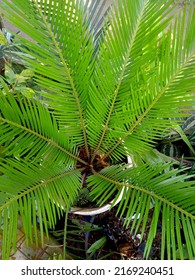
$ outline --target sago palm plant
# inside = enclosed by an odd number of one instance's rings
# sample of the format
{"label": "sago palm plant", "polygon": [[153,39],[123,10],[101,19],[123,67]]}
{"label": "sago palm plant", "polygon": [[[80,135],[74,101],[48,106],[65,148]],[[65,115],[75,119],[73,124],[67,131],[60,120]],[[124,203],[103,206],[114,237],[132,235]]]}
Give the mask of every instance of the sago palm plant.
{"label": "sago palm plant", "polygon": [[[125,217],[127,227],[134,214],[134,220],[131,230],[136,233],[142,227],[141,236],[143,237],[149,211],[153,206],[153,216],[145,250],[145,258],[149,257],[153,239],[156,234],[159,216],[162,221],[161,258],[175,259],[177,254],[181,260],[186,252],[189,259],[195,258],[195,191],[194,174],[190,175],[159,155],[151,159],[156,142],[173,129],[177,129],[184,118],[188,116],[187,110],[195,103],[192,93],[194,88],[195,36],[194,6],[187,3],[179,10],[172,0],[161,1],[145,0],[129,0],[113,1],[113,5],[107,10],[106,1],[72,0],[22,0],[4,0],[1,4],[2,15],[16,27],[27,35],[25,38],[16,34],[15,43],[20,53],[21,58],[34,74],[34,79],[40,89],[33,98],[28,98],[18,92],[11,90],[5,79],[1,78],[0,115],[0,203],[2,238],[2,258],[9,258],[10,248],[15,248],[16,243],[17,221],[21,218],[27,241],[37,243],[37,232],[39,227],[42,235],[55,227],[56,220],[64,211],[68,212],[84,185],[99,206],[112,199],[114,203],[123,191],[122,199],[118,205],[118,215]],[[126,161],[127,156],[133,160],[133,168]]]}

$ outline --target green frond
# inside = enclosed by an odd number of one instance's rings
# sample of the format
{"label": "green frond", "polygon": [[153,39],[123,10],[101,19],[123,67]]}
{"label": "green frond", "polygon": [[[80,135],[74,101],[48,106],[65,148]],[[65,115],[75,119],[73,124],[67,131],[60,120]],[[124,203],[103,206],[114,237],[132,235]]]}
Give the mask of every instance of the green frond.
{"label": "green frond", "polygon": [[[184,10],[182,15],[180,12],[173,25],[171,17],[166,18],[168,3],[164,4],[157,2],[152,5],[150,1],[142,1],[128,2],[130,6],[136,5],[133,10],[137,11],[134,16],[129,16],[131,9],[124,5],[128,5],[125,1],[121,1],[121,11],[125,14],[124,18],[132,19],[129,23],[125,21],[122,26],[120,20],[122,16],[118,15],[118,22],[116,15],[111,21],[111,28],[107,39],[102,46],[102,61],[101,57],[96,70],[91,92],[91,105],[89,105],[89,116],[90,122],[89,127],[90,145],[97,146],[96,150],[105,148],[109,151],[106,156],[110,155],[114,156],[116,147],[121,146],[122,140],[130,153],[138,147],[138,152],[143,152],[165,133],[172,128],[177,122],[179,118],[187,116],[185,112],[185,107],[194,105],[194,100],[191,94],[194,90],[192,80],[194,76],[194,23],[192,23],[194,15],[193,9]],[[165,28],[168,28],[163,37],[162,34]],[[120,9],[113,12],[119,14]],[[115,38],[120,33],[121,37]],[[152,22],[148,18],[153,18]],[[185,34],[186,26],[188,30]],[[129,28],[125,27],[129,24]],[[114,60],[116,55],[116,63]]]}
{"label": "green frond", "polygon": [[67,207],[70,203],[74,201],[78,193],[80,186],[81,176],[80,174],[81,170],[67,170],[57,167],[51,165],[44,168],[43,166],[30,164],[26,165],[26,162],[19,162],[16,160],[7,160],[4,162],[0,163],[0,169],[4,176],[0,176],[0,195],[1,199],[0,210],[3,214],[2,223],[3,233],[2,256],[4,258],[8,258],[12,247],[15,248],[16,242],[17,222],[20,214],[27,241],[35,242],[35,244],[38,244],[38,228],[41,232],[42,244],[44,234],[48,234],[48,230],[54,228],[57,219]]}
{"label": "green frond", "polygon": [[[104,169],[99,173],[95,172],[88,180],[89,185],[92,189],[91,193],[99,198],[100,203],[108,201],[113,193],[118,193],[125,189],[123,197],[118,207],[118,213],[125,216],[126,226],[128,227],[133,216],[134,218],[133,224],[131,224],[131,231],[137,232],[140,225],[142,222],[142,229],[141,236],[143,237],[147,220],[148,220],[149,209],[153,207],[153,213],[150,231],[147,240],[145,251],[146,258],[150,257],[149,256],[153,240],[156,234],[159,217],[162,215],[162,240],[161,245],[162,259],[165,259],[165,253],[168,258],[176,258],[176,251],[179,250],[181,258],[184,253],[181,244],[185,243],[189,252],[189,258],[193,259],[195,255],[195,251],[194,242],[195,238],[194,234],[195,220],[195,207],[194,203],[195,197],[195,185],[193,180],[194,176],[183,175],[181,170],[171,168],[171,164],[160,164],[156,165],[145,165],[135,168],[127,168],[127,166],[112,166]],[[181,239],[181,231],[183,231],[184,239]],[[170,170],[167,171],[168,166]]]}
{"label": "green frond", "polygon": [[[100,48],[99,54],[99,58],[96,64],[93,80],[92,89],[90,97],[91,103],[89,110],[89,127],[90,139],[96,140],[91,145],[97,144],[96,151],[102,146],[113,145],[110,139],[115,139],[126,132],[125,123],[123,120],[125,116],[124,107],[130,94],[131,82],[141,67],[148,67],[156,57],[151,57],[151,47],[153,50],[158,41],[158,35],[167,25],[170,20],[163,20],[168,6],[157,3],[152,5],[149,1],[120,1],[113,10],[109,18],[110,25]],[[99,112],[100,105],[96,101],[98,98],[103,103]],[[144,37],[146,41],[143,49],[142,46]],[[99,123],[100,114],[103,118]],[[154,13],[157,9],[162,12]],[[120,116],[115,120],[120,111]],[[94,133],[93,138],[90,134]],[[93,131],[96,126],[95,133]],[[154,20],[150,21],[151,17]],[[122,121],[122,126],[119,125]],[[94,121],[97,118],[97,122]],[[152,28],[153,32],[150,31]]]}
{"label": "green frond", "polygon": [[[163,37],[164,41],[161,46],[164,52],[161,51],[161,55],[159,60],[155,66],[154,75],[150,75],[148,81],[147,74],[142,72],[142,76],[144,81],[144,89],[141,85],[137,90],[137,86],[140,81],[137,79],[131,91],[131,102],[128,103],[127,112],[129,109],[128,122],[131,118],[131,112],[133,112],[131,125],[129,122],[129,130],[125,136],[121,136],[125,140],[124,145],[129,149],[129,153],[136,150],[135,144],[132,148],[131,143],[136,143],[136,139],[143,141],[143,144],[138,145],[138,153],[143,148],[154,143],[156,139],[160,138],[166,131],[171,129],[179,123],[181,123],[181,117],[186,117],[185,107],[192,106],[194,103],[194,99],[192,95],[194,88],[192,81],[195,73],[194,63],[195,59],[194,39],[194,23],[192,23],[194,15],[193,9],[189,9],[188,14],[185,9],[182,16],[181,14],[177,17],[173,28],[172,26],[165,37]],[[183,29],[187,26],[190,26],[187,32]],[[120,145],[120,140],[118,140],[118,145]],[[118,119],[122,117],[120,114]]]}
{"label": "green frond", "polygon": [[71,152],[71,149],[68,135],[58,130],[58,124],[56,120],[43,104],[18,96],[17,101],[13,95],[9,93],[7,88],[6,94],[1,93],[0,104],[1,111],[0,112],[0,134],[1,138],[0,143],[2,145],[7,156],[13,156],[20,159],[27,154],[28,159],[34,160],[49,159],[60,163],[65,162],[69,165],[74,163],[77,156]]}
{"label": "green frond", "polygon": [[[38,1],[27,1],[18,3],[17,1],[5,1],[2,3],[4,11],[8,14],[9,19],[14,25],[28,35],[29,39],[20,38],[20,50],[30,55],[29,59],[25,57],[29,67],[36,71],[36,82],[46,90],[40,94],[46,97],[46,103],[50,105],[55,110],[62,128],[74,136],[76,144],[84,144],[87,150],[86,130],[84,117],[89,84],[89,80],[93,67],[89,65],[94,51],[92,39],[87,29],[87,23],[84,22],[84,7],[81,1],[69,2],[62,0],[59,5],[57,2]],[[79,137],[83,136],[82,143]],[[11,10],[11,18],[9,16]]]}

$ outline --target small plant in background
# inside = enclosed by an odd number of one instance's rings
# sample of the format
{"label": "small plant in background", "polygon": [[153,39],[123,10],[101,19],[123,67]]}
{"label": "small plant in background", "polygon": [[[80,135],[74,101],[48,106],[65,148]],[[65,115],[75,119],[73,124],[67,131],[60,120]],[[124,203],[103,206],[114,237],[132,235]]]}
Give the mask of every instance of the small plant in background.
{"label": "small plant in background", "polygon": [[5,70],[4,74],[5,78],[5,82],[7,83],[7,88],[5,91],[4,88],[6,88],[5,84],[3,85],[2,86],[2,93],[3,91],[5,96],[6,94],[6,90],[7,90],[13,94],[15,96],[17,96],[17,94],[21,94],[27,98],[31,98],[35,97],[35,92],[33,89],[33,82],[32,78],[34,74],[31,70],[25,69],[21,71],[22,72],[18,74],[13,71],[11,67],[5,66]]}
{"label": "small plant in background", "polygon": [[160,151],[164,154],[175,159],[180,162],[180,165],[189,167],[189,169],[185,172],[191,173],[193,174],[195,166],[195,115],[193,114],[187,118],[182,125],[175,130],[166,135],[159,144],[157,148]]}
{"label": "small plant in background", "polygon": [[[44,235],[55,229],[57,220],[65,214],[63,233],[64,252],[59,258],[70,258],[67,252],[68,238],[68,215],[79,194],[85,193],[84,188],[96,204],[101,206],[112,200],[111,209],[121,196],[115,215],[122,219],[126,228],[131,226],[130,230],[134,237],[139,233],[139,242],[144,241],[144,258],[150,259],[152,244],[158,233],[159,219],[161,222],[160,259],[195,258],[195,193],[194,172],[188,175],[185,168],[178,168],[179,161],[154,150],[156,144],[174,130],[189,144],[192,134],[188,138],[181,130],[182,122],[190,115],[186,110],[194,106],[193,92],[195,57],[194,43],[195,33],[194,10],[192,5],[185,5],[175,14],[175,1],[129,0],[116,1],[110,9],[106,9],[106,1],[75,0],[49,1],[26,0],[26,1],[5,0],[0,5],[6,19],[27,35],[28,39],[15,35],[15,39],[21,60],[25,63],[26,69],[19,72],[7,68],[6,78],[1,78],[0,105],[0,206],[2,234],[2,259],[9,258],[11,248],[15,249],[16,243],[17,224],[20,216],[27,241],[38,244],[38,229],[44,244]],[[87,249],[87,254],[92,254],[103,246],[106,239],[102,237]],[[37,84],[34,93],[28,84],[31,79]],[[127,158],[131,159],[133,164],[127,164]]]}

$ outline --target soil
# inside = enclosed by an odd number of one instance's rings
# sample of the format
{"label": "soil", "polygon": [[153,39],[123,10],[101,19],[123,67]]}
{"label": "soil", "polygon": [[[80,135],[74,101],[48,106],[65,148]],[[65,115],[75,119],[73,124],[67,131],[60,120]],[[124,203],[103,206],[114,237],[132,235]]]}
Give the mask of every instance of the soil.
{"label": "soil", "polygon": [[[127,229],[124,225],[124,218],[119,218],[116,214],[117,206],[111,210],[99,215],[91,217],[92,216],[80,216],[72,214],[69,215],[67,241],[67,248],[69,257],[73,259],[89,259],[98,260],[102,259],[109,260],[145,260],[144,253],[145,244],[150,227],[153,211],[151,208],[148,220],[144,235],[142,240],[140,240],[141,227],[135,236],[130,230],[131,228],[131,223]],[[153,242],[149,258],[153,260],[160,260],[161,228],[161,222],[159,219],[159,222],[156,236]],[[91,245],[101,238],[104,238],[104,244],[93,253],[87,253],[87,251]],[[60,230],[60,221],[58,224],[58,230]],[[59,242],[64,241],[59,238]]]}

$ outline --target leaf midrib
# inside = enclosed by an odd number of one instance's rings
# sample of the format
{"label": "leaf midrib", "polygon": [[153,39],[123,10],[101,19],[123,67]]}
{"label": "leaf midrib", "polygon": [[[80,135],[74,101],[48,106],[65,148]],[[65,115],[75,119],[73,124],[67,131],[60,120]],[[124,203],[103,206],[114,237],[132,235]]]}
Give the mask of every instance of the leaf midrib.
{"label": "leaf midrib", "polygon": [[118,95],[121,84],[122,83],[124,74],[128,64],[130,54],[135,40],[136,34],[137,36],[137,31],[139,27],[145,8],[145,2],[144,5],[140,14],[140,16],[138,20],[137,21],[136,26],[134,29],[133,35],[131,36],[130,41],[128,47],[123,65],[123,67],[120,74],[118,84],[114,92],[114,97],[110,107],[110,110],[107,117],[105,125],[103,127],[102,135],[96,148],[93,155],[92,160],[94,159],[97,152],[102,144],[104,138],[107,131],[114,108],[115,103]]}
{"label": "leaf midrib", "polygon": [[47,142],[54,147],[60,150],[66,154],[80,162],[85,165],[89,164],[83,160],[67,150],[58,144],[53,140],[42,135],[35,131],[31,129],[14,122],[4,118],[0,117],[0,121],[6,123],[10,125],[18,128],[30,134],[34,135],[40,139],[45,140],[43,141]]}
{"label": "leaf midrib", "polygon": [[75,98],[79,114],[81,125],[81,129],[83,133],[84,141],[85,148],[88,156],[89,156],[89,151],[87,142],[86,127],[85,121],[83,117],[83,113],[80,102],[79,97],[79,95],[76,89],[73,78],[72,79],[71,73],[68,67],[60,48],[59,47],[52,30],[46,19],[41,10],[37,2],[38,1],[33,1],[47,29],[55,47],[63,66],[68,78],[73,91],[73,94]]}
{"label": "leaf midrib", "polygon": [[21,192],[20,194],[14,195],[14,197],[10,199],[5,203],[1,206],[0,207],[0,212],[4,210],[3,209],[7,208],[8,206],[17,201],[21,198],[27,195],[32,192],[41,187],[45,187],[45,185],[50,184],[50,183],[55,181],[59,179],[64,177],[65,176],[70,175],[76,173],[82,172],[85,169],[83,168],[79,168],[81,169],[76,169],[64,172],[61,173],[55,176],[48,179],[44,180],[41,182],[32,186],[31,186],[26,190]]}
{"label": "leaf midrib", "polygon": [[178,68],[176,72],[169,81],[165,87],[163,87],[163,88],[150,105],[144,112],[135,122],[130,129],[125,135],[120,137],[114,146],[104,155],[103,159],[107,157],[123,142],[129,135],[133,134],[133,133],[150,111],[156,104],[162,96],[170,86],[176,79],[180,72],[184,71],[183,70],[186,66],[191,60],[194,56],[194,54],[191,54],[188,58],[182,65],[180,68]]}
{"label": "leaf midrib", "polygon": [[117,185],[118,188],[123,187],[125,186],[130,188],[133,189],[137,190],[158,200],[168,205],[172,208],[178,211],[188,217],[194,220],[195,220],[195,216],[192,214],[188,212],[184,209],[180,207],[176,204],[175,204],[167,199],[157,194],[152,191],[148,190],[138,186],[123,182],[122,183],[113,179],[107,177],[99,173],[97,173],[93,168],[93,174],[98,176],[104,180],[105,180],[114,184]]}

